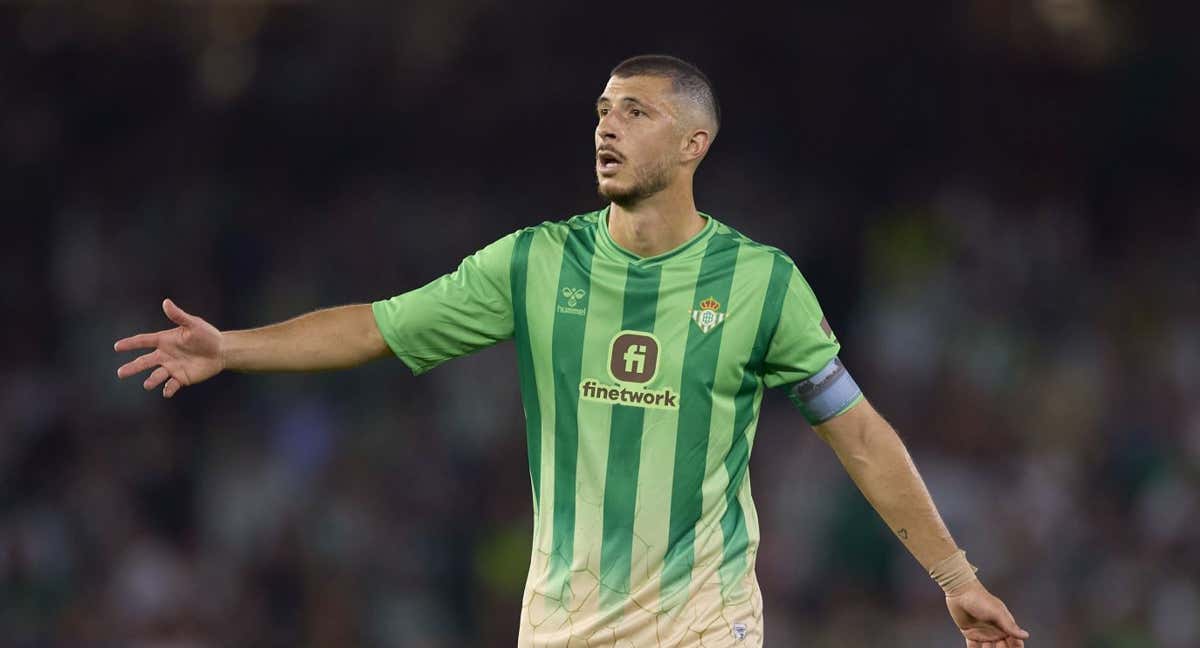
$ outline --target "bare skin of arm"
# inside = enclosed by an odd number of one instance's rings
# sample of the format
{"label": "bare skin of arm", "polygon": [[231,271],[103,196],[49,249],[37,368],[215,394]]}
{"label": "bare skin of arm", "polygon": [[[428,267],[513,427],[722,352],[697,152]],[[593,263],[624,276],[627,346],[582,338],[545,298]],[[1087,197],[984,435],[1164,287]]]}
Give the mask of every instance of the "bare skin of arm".
{"label": "bare skin of arm", "polygon": [[315,311],[277,324],[252,329],[222,332],[200,317],[188,314],[168,299],[163,302],[164,315],[177,326],[162,331],[138,334],[115,342],[114,349],[119,352],[146,349],[150,351],[123,365],[117,371],[118,378],[126,378],[154,368],[142,385],[149,391],[163,384],[163,396],[170,398],[183,387],[196,384],[227,370],[242,372],[299,372],[332,370],[350,368],[387,356],[390,352],[377,326],[369,304],[352,305]]}
{"label": "bare skin of arm", "polygon": [[[893,428],[865,400],[846,412],[814,428],[820,437],[829,444],[859,489],[914,557],[927,571],[959,549],[941,518],[923,481],[902,441]],[[947,605],[969,648],[1023,648],[1029,635],[1019,627],[1002,601],[989,593],[977,578],[947,593]]]}

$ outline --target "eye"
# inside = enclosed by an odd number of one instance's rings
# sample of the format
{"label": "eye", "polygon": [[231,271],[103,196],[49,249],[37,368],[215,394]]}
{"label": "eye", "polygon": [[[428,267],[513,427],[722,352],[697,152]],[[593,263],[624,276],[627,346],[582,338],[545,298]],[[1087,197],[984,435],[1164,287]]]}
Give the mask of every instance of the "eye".
{"label": "eye", "polygon": [[634,108],[630,110],[630,114],[635,117],[639,117],[645,114],[640,109]]}
{"label": "eye", "polygon": [[598,111],[597,112],[600,117],[602,117],[608,114],[609,110],[608,108],[600,108],[596,110]]}

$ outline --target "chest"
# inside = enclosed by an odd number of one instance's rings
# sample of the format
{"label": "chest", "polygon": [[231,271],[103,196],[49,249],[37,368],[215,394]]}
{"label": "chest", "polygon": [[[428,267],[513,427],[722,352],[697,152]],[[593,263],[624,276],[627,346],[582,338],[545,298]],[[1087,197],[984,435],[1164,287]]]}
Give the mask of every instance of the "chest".
{"label": "chest", "polygon": [[740,388],[746,373],[763,300],[751,283],[735,275],[735,263],[709,262],[645,267],[596,258],[586,267],[569,259],[557,267],[531,267],[528,323],[531,343],[547,351],[547,367],[559,388],[577,389],[581,400],[675,410],[683,400],[732,394]]}

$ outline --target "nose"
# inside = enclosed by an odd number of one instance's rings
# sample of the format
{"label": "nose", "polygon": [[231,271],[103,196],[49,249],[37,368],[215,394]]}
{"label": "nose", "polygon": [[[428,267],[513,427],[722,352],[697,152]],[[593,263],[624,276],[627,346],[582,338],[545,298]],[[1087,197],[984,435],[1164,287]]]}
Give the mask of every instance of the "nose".
{"label": "nose", "polygon": [[619,137],[615,122],[612,118],[612,112],[600,118],[596,128],[596,135],[599,142],[613,142],[619,140]]}

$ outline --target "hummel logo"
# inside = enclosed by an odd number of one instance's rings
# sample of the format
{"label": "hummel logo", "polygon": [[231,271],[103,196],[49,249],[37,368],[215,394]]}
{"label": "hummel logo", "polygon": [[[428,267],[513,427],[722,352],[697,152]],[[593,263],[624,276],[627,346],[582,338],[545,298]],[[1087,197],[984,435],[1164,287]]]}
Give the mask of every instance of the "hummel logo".
{"label": "hummel logo", "polygon": [[587,294],[583,289],[565,287],[562,290],[562,296],[568,300],[568,306],[575,307],[579,301]]}
{"label": "hummel logo", "polygon": [[586,291],[580,288],[564,287],[561,290],[562,299],[566,301],[566,305],[561,304],[557,305],[557,312],[562,313],[582,316],[586,314],[586,305],[582,303],[586,295]]}

